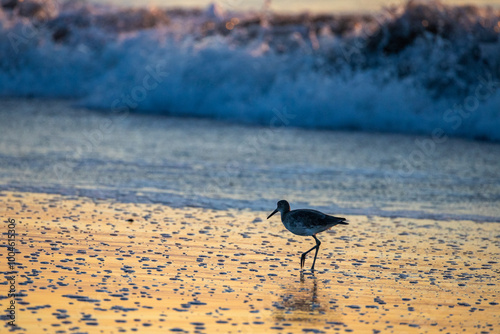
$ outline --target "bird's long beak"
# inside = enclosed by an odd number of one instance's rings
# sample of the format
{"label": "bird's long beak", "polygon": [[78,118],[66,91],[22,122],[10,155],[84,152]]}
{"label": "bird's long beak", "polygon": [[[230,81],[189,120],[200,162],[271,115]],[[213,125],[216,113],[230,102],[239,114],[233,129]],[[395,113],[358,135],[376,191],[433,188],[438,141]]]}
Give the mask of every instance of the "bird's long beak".
{"label": "bird's long beak", "polygon": [[276,209],[266,218],[268,219],[276,213],[278,212],[278,209]]}

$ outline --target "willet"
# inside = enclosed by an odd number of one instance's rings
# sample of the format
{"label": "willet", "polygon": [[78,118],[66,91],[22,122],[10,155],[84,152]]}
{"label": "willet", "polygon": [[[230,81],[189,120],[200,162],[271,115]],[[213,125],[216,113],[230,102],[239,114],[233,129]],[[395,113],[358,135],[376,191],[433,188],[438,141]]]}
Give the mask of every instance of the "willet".
{"label": "willet", "polygon": [[281,219],[285,227],[291,232],[297,235],[304,236],[311,236],[316,240],[316,245],[301,255],[301,259],[300,266],[302,271],[305,261],[306,255],[313,250],[316,249],[311,271],[314,271],[315,262],[321,242],[319,240],[316,236],[316,234],[327,230],[336,225],[348,225],[345,218],[330,216],[318,211],[309,209],[299,209],[290,211],[290,204],[285,200],[280,200],[277,204],[277,208],[266,218],[268,219],[276,213],[281,212]]}

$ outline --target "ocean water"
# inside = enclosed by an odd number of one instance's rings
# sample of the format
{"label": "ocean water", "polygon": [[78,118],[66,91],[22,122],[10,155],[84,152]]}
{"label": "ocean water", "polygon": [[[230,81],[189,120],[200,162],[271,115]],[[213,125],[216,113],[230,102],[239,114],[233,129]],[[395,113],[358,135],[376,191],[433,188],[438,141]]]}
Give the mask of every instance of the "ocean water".
{"label": "ocean water", "polygon": [[308,207],[339,215],[360,215],[408,218],[450,219],[500,222],[500,145],[489,142],[479,142],[448,137],[436,142],[429,136],[302,129],[284,125],[250,126],[211,120],[131,113],[113,113],[77,108],[72,101],[20,99],[2,99],[0,103],[0,189],[86,196],[95,199],[111,199],[127,203],[160,203],[175,207],[193,206],[226,210],[230,208],[273,211],[278,200],[287,199],[294,208]]}
{"label": "ocean water", "polygon": [[186,117],[200,117],[263,126],[280,121],[287,126],[312,129],[353,130],[427,135],[437,144],[443,135],[490,141],[500,141],[500,57],[500,10],[485,7],[448,5],[437,2],[410,2],[369,14],[282,14],[271,10],[233,12],[215,4],[200,10],[185,9],[171,10],[146,6],[133,9],[76,1],[67,2],[26,0],[11,8],[6,6],[0,10],[0,97],[69,98],[80,106],[114,113],[137,112]]}
{"label": "ocean water", "polygon": [[77,1],[63,3],[47,1],[40,5],[27,0],[14,7],[0,9],[0,189],[81,195],[93,198],[113,198],[124,201],[162,203],[178,207],[191,206],[225,209],[273,210],[277,200],[288,199],[294,208],[307,206],[335,214],[351,214],[417,218],[500,221],[500,90],[500,11],[476,6],[459,7],[433,2],[412,2],[369,14],[282,14],[271,10],[231,12],[215,4],[204,9],[168,9],[141,7],[132,9]]}

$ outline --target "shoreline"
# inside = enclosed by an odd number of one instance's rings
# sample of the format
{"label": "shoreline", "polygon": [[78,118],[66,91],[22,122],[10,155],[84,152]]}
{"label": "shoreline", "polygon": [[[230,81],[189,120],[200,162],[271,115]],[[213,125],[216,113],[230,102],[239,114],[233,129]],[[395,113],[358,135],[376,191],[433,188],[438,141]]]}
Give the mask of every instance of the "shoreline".
{"label": "shoreline", "polygon": [[[70,187],[62,191],[60,186],[57,190],[49,187],[30,187],[31,189],[9,185],[0,185],[0,192],[37,193],[71,198],[75,197],[92,198],[96,198],[100,201],[111,201],[117,198],[117,202],[123,204],[154,204],[163,205],[171,208],[178,209],[187,207],[214,210],[246,210],[258,212],[262,211],[245,204],[249,201],[239,201],[231,199],[231,205],[239,205],[235,208],[229,207],[224,198],[216,200],[212,199],[208,201],[202,198],[198,201],[184,197],[178,194],[172,193],[167,190],[162,193],[156,190],[151,192],[132,189],[124,190],[112,189],[108,191],[104,189],[86,188],[74,188]],[[363,209],[358,210],[342,208],[335,213],[328,212],[331,208],[319,206],[314,208],[332,214],[353,216],[376,217],[391,219],[405,219],[470,222],[477,223],[500,223],[500,217],[476,215],[442,213],[442,214],[408,210],[396,210],[392,211],[381,209],[370,212],[364,212]]]}
{"label": "shoreline", "polygon": [[[132,113],[124,120],[118,115],[73,108],[68,101],[3,101],[4,121],[0,127],[4,134],[0,149],[4,158],[0,164],[0,191],[20,191],[67,194],[101,198],[117,198],[125,202],[163,203],[174,207],[197,206],[221,209],[231,208],[264,210],[279,199],[287,198],[294,208],[306,207],[337,215],[357,214],[393,217],[487,221],[500,221],[498,198],[500,186],[498,179],[500,145],[451,139],[435,146],[426,137],[354,132],[314,131],[292,128],[274,128],[237,125],[219,121],[147,116]],[[289,182],[277,182],[284,174]]]}
{"label": "shoreline", "polygon": [[[351,225],[320,234],[321,246],[314,275],[307,270],[301,276],[299,268],[300,253],[308,249],[314,241],[286,232],[279,219],[265,220],[267,213],[247,210],[215,210],[189,207],[175,208],[157,204],[124,203],[80,197],[1,191],[2,220],[15,219],[19,263],[16,284],[20,294],[17,298],[17,325],[26,330],[67,330],[77,327],[81,333],[99,328],[105,332],[128,331],[144,328],[151,332],[241,333],[262,332],[284,333],[314,330],[318,332],[373,331],[396,332],[494,332],[499,322],[498,294],[500,249],[497,225],[484,223],[356,216],[348,216]],[[8,275],[6,258],[1,256],[0,269],[4,275]],[[312,258],[307,257],[305,268],[310,268]],[[8,299],[1,299],[0,304],[4,310]]]}

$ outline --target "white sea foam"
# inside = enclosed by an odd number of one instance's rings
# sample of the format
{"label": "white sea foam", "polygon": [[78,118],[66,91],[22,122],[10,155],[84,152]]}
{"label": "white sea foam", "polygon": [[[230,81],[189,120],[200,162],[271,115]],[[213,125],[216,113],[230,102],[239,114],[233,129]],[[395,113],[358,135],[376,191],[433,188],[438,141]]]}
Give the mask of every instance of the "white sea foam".
{"label": "white sea foam", "polygon": [[37,7],[27,0],[12,9],[4,8],[0,13],[0,96],[77,98],[83,106],[116,111],[130,110],[184,116],[198,116],[248,123],[269,125],[277,109],[285,109],[290,116],[286,125],[313,128],[366,130],[432,134],[444,132],[451,135],[500,141],[500,114],[500,15],[498,11],[474,7],[452,7],[434,3],[412,2],[402,7],[384,11],[375,16],[295,15],[221,12],[214,6],[205,11],[188,10],[122,9],[70,1],[58,7],[58,2],[44,1]]}

